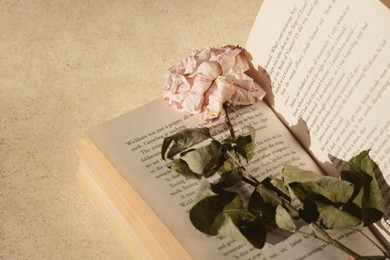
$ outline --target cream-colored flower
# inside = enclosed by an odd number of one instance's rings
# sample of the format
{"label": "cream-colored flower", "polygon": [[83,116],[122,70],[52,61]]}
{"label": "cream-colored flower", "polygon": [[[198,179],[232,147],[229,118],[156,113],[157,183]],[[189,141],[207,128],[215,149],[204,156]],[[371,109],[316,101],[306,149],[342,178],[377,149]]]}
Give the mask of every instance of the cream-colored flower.
{"label": "cream-colored flower", "polygon": [[247,105],[252,104],[264,97],[265,91],[247,75],[245,73],[250,67],[250,59],[242,49],[236,46],[228,45],[218,48],[205,48],[199,51],[195,51],[188,57],[176,63],[167,73],[163,97],[168,103],[172,107],[181,112],[185,111],[196,115],[205,121],[209,121],[219,117],[223,112],[223,103],[234,105]]}

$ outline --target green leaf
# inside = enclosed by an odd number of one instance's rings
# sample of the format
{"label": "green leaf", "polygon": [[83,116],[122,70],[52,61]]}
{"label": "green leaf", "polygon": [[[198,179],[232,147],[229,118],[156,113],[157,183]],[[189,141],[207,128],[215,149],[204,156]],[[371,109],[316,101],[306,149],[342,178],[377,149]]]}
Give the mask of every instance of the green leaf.
{"label": "green leaf", "polygon": [[323,176],[310,171],[303,170],[293,166],[288,165],[284,167],[283,172],[284,183],[290,186],[298,198],[302,201],[307,198],[314,198],[324,203],[347,203],[353,194],[354,188],[351,184],[347,182],[333,177],[327,176]]}
{"label": "green leaf", "polygon": [[216,172],[217,173],[220,175],[222,175],[226,172],[232,171],[235,167],[235,165],[229,160],[225,160],[223,163]]}
{"label": "green leaf", "polygon": [[247,161],[249,161],[254,158],[255,140],[255,136],[256,130],[252,127],[247,127],[247,128],[249,132],[250,138],[251,136],[251,141],[244,145],[243,147],[245,151],[247,156],[246,157]]}
{"label": "green leaf", "polygon": [[306,171],[292,166],[286,166],[283,170],[284,181],[290,186],[294,193],[303,203],[303,209],[299,209],[299,213],[302,218],[309,222],[320,220],[322,224],[328,228],[337,229],[355,228],[361,225],[362,222],[347,211],[347,209],[354,192],[354,186],[343,180],[327,176],[322,176],[310,171]]}
{"label": "green leaf", "polygon": [[360,227],[362,223],[359,219],[346,212],[331,205],[320,204],[318,207],[321,219],[321,224],[325,225],[328,228],[332,229],[341,230]]}
{"label": "green leaf", "polygon": [[296,227],[290,215],[286,209],[281,205],[278,205],[276,208],[276,216],[275,221],[278,227],[285,230],[292,232],[295,232],[296,228]]}
{"label": "green leaf", "polygon": [[190,217],[191,221],[196,228],[205,234],[212,235],[222,234],[230,237],[235,240],[248,242],[257,248],[261,248],[264,246],[266,239],[266,226],[260,218],[246,218],[245,210],[239,194],[224,191],[224,192],[214,196],[207,197],[196,204],[190,211]]}
{"label": "green leaf", "polygon": [[237,168],[234,169],[229,171],[227,171],[221,174],[221,178],[217,184],[219,186],[223,188],[227,188],[232,187],[241,181],[241,177],[240,170]]}
{"label": "green leaf", "polygon": [[216,141],[212,141],[209,145],[201,147],[197,149],[191,150],[182,155],[181,159],[186,162],[190,170],[195,173],[201,175],[208,177],[217,171],[220,166],[220,155],[219,150],[220,144]]}
{"label": "green leaf", "polygon": [[303,206],[298,212],[299,212],[299,216],[304,220],[309,223],[317,221],[320,217],[319,212],[317,208],[317,206],[315,202],[309,199],[302,200]]}
{"label": "green leaf", "polygon": [[195,200],[197,202],[207,197],[218,195],[212,190],[212,186],[210,182],[205,178],[201,178],[199,182],[199,186],[197,192]]}
{"label": "green leaf", "polygon": [[[287,200],[287,201],[291,201],[291,200],[288,188],[284,185],[283,181],[279,179],[272,179],[268,177],[267,176],[261,183],[268,189],[274,192],[279,196]],[[275,201],[274,201],[274,203],[279,203]]]}
{"label": "green leaf", "polygon": [[241,218],[244,214],[245,213],[243,203],[239,195],[237,193],[237,197],[236,195],[231,202],[226,205],[223,211],[225,213],[232,219],[233,223],[237,224],[241,219]]}
{"label": "green leaf", "polygon": [[209,177],[218,172],[221,166],[224,165],[224,162],[227,161],[225,154],[226,152],[224,146],[220,144],[220,143],[216,141],[212,141],[210,144],[210,158],[207,164],[203,170],[203,174],[205,177]]}
{"label": "green leaf", "polygon": [[286,185],[290,185],[292,183],[300,183],[311,182],[321,176],[311,171],[304,170],[294,166],[290,165],[285,165],[282,171],[283,180]]}
{"label": "green leaf", "polygon": [[345,164],[341,171],[341,178],[354,184],[355,188],[353,201],[351,203],[354,205],[348,205],[347,209],[353,214],[363,221],[365,226],[369,225],[381,219],[384,213],[384,201],[375,176],[375,172],[381,174],[378,165],[369,157],[369,151],[366,150],[354,157]]}
{"label": "green leaf", "polygon": [[251,220],[243,219],[238,225],[239,230],[250,244],[256,248],[260,249],[264,247],[266,241],[266,237],[267,233],[266,230],[266,226],[263,221],[259,218],[255,218],[257,219]]}
{"label": "green leaf", "polygon": [[236,196],[224,209],[224,213],[226,213],[227,217],[224,224],[220,227],[219,233],[232,238],[237,241],[241,241],[252,244],[255,248],[261,248],[264,246],[266,239],[266,227],[264,223],[261,218],[249,217],[249,219],[246,215],[243,204],[240,197]]}
{"label": "green leaf", "polygon": [[239,223],[234,223],[230,217],[226,217],[224,224],[221,227],[219,233],[225,236],[233,239],[236,241],[240,241],[245,243],[249,243],[256,248],[260,249],[264,247],[266,240],[266,227],[262,221],[262,220],[258,218],[253,220],[249,220],[242,218]]}
{"label": "green leaf", "polygon": [[235,140],[231,141],[237,145],[234,147],[235,151],[243,157],[248,161],[249,161],[253,158],[254,154],[254,150],[255,144],[254,145],[255,136],[255,132],[254,128],[250,127],[247,127],[248,131],[249,131],[249,135],[242,136],[238,136]]}
{"label": "green leaf", "polygon": [[217,235],[219,230],[224,223],[226,218],[224,211],[225,207],[234,200],[235,197],[239,195],[229,192],[225,192],[214,196],[210,196],[203,199],[196,204],[190,211],[190,219],[195,228],[204,233],[210,235]]}
{"label": "green leaf", "polygon": [[271,225],[275,223],[276,211],[276,205],[275,205],[267,199],[268,200],[265,200],[262,193],[257,189],[255,189],[252,193],[249,202],[248,206],[248,210],[254,215],[263,219],[265,223],[271,224]]}
{"label": "green leaf", "polygon": [[[162,145],[161,156],[165,161],[165,155],[167,151],[168,151],[167,158],[172,159],[177,154],[185,150],[210,138],[211,138],[209,128],[206,127],[202,128],[184,129],[172,135],[165,138]],[[169,150],[168,149],[173,141],[173,146]]]}
{"label": "green leaf", "polygon": [[201,177],[201,175],[194,172],[190,169],[187,163],[183,160],[179,158],[173,161],[171,167],[170,165],[171,170],[172,170],[178,173],[187,178],[198,179],[202,178]]}
{"label": "green leaf", "polygon": [[248,241],[245,237],[241,232],[236,224],[227,214],[224,222],[221,226],[218,231],[218,234],[220,234],[226,237],[228,237],[236,241],[245,242],[243,243],[248,243]]}

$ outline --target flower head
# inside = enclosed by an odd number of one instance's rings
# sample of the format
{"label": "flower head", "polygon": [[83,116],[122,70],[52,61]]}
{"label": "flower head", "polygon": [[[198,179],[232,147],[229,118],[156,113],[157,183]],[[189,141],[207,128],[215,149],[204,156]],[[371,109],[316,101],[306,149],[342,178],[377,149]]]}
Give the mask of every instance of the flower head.
{"label": "flower head", "polygon": [[163,97],[168,103],[172,107],[181,112],[188,112],[196,115],[204,121],[210,121],[218,117],[224,113],[222,104],[226,103],[233,106],[254,104],[257,100],[261,100],[265,96],[265,91],[245,73],[250,67],[250,59],[244,50],[237,46],[228,45],[217,48],[205,48],[201,50],[193,52],[189,57],[177,62],[174,66],[170,68],[166,75],[166,80]]}

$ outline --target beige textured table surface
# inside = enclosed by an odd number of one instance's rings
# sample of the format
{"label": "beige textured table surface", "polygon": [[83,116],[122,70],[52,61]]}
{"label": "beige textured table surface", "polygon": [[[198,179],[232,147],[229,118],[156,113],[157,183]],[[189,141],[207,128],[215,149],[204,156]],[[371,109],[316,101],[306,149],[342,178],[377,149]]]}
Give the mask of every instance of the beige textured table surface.
{"label": "beige textured table surface", "polygon": [[102,0],[92,1],[45,1],[0,1],[0,222],[0,259],[127,259],[126,251],[96,208],[84,193],[75,176],[78,166],[78,160],[75,150],[79,148],[78,138],[88,129],[161,96],[165,71],[177,60],[189,54],[194,49],[223,44],[238,44],[243,46],[260,5],[259,0],[231,1],[171,1]]}
{"label": "beige textured table surface", "polygon": [[163,1],[111,0],[84,1],[68,0],[58,1],[0,0],[0,236],[0,259],[128,259],[126,251],[96,208],[84,193],[75,176],[78,166],[78,160],[75,150],[79,148],[78,138],[88,129],[161,96],[165,71],[177,60],[187,55],[194,49],[223,44],[239,44],[243,47],[260,5],[260,0],[237,1],[233,0]]}

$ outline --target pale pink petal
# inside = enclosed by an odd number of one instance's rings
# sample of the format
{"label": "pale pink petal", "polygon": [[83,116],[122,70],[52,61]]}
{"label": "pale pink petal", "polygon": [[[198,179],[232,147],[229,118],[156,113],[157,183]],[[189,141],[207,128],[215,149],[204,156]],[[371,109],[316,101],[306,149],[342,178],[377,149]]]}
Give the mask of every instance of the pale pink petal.
{"label": "pale pink petal", "polygon": [[257,83],[253,82],[253,85],[258,87],[255,87],[250,90],[236,86],[235,88],[235,92],[230,101],[231,104],[236,106],[239,105],[248,105],[253,104],[264,97],[266,93],[265,92]]}
{"label": "pale pink petal", "polygon": [[193,57],[188,57],[184,65],[184,74],[187,75],[192,74],[196,71],[197,65],[197,60]]}
{"label": "pale pink petal", "polygon": [[202,105],[204,100],[204,94],[210,86],[212,82],[209,80],[198,77],[193,79],[195,80],[194,81],[191,89],[187,94],[186,98],[183,100],[182,105],[186,111],[190,112],[191,113],[200,113],[202,109]]}
{"label": "pale pink petal", "polygon": [[242,50],[243,49],[235,48],[237,49],[232,49],[226,52],[222,55],[219,55],[217,58],[218,61],[221,65],[222,69],[222,75],[224,75],[228,73],[234,68],[236,62],[236,58]]}
{"label": "pale pink petal", "polygon": [[212,61],[206,61],[208,62],[203,62],[198,68],[196,72],[197,76],[201,77],[208,80],[212,81],[214,80],[221,75],[221,68],[218,62]]}
{"label": "pale pink petal", "polygon": [[235,92],[233,84],[223,77],[218,77],[213,83],[210,87],[206,94],[205,104],[204,102],[205,111],[203,117],[204,121],[208,121],[213,119],[219,117],[223,109],[223,104],[231,98]]}
{"label": "pale pink petal", "polygon": [[236,56],[236,62],[234,66],[233,70],[237,71],[244,72],[248,70],[249,70],[249,60],[248,60],[246,55],[242,52],[240,52],[240,54]]}
{"label": "pale pink petal", "polygon": [[196,55],[194,55],[199,62],[202,62],[210,60],[211,52],[210,54],[211,50],[209,47],[207,47],[203,49],[202,50],[197,52]]}
{"label": "pale pink petal", "polygon": [[209,121],[220,116],[224,112],[222,108],[224,103],[228,103],[234,105],[247,105],[255,103],[257,100],[262,99],[265,94],[264,90],[254,82],[252,78],[244,73],[250,68],[250,55],[240,47],[231,45],[221,46],[223,47],[211,48],[206,48],[192,52],[190,56],[185,58],[178,62],[167,72],[163,96],[169,105],[179,111],[186,111],[195,114],[204,120]]}

